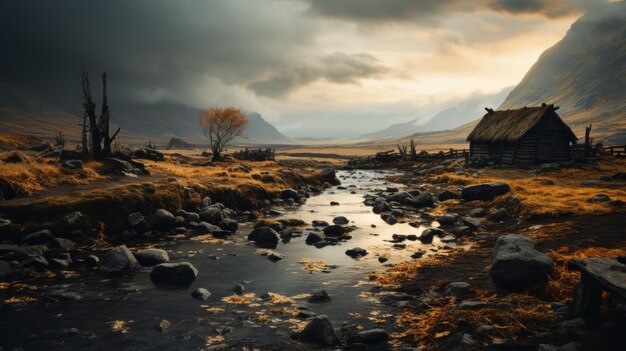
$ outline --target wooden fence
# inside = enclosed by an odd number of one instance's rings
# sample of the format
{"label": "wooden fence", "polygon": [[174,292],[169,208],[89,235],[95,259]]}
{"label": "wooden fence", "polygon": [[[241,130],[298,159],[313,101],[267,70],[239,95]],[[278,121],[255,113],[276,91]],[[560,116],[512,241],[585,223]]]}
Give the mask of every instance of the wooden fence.
{"label": "wooden fence", "polygon": [[601,147],[602,150],[606,153],[616,157],[626,157],[626,145],[622,145],[624,146],[611,146]]}

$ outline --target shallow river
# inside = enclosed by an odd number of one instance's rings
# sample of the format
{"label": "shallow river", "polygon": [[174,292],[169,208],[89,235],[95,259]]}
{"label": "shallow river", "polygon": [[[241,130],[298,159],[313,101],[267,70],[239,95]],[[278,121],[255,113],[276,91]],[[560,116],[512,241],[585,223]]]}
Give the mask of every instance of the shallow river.
{"label": "shallow river", "polygon": [[[0,317],[0,345],[9,350],[20,346],[25,349],[133,349],[199,349],[211,343],[245,344],[252,345],[290,342],[291,327],[295,327],[300,318],[270,310],[282,307],[292,310],[300,305],[318,314],[326,314],[336,328],[345,323],[359,324],[367,328],[380,327],[393,331],[393,317],[399,309],[379,303],[368,277],[369,273],[386,267],[378,261],[379,254],[390,258],[386,265],[406,260],[423,245],[418,241],[405,241],[406,249],[394,249],[389,241],[394,233],[419,235],[425,227],[416,228],[404,223],[389,225],[363,204],[363,195],[391,185],[379,177],[387,174],[379,171],[341,172],[337,173],[345,189],[331,188],[311,198],[303,206],[284,210],[279,218],[299,218],[310,224],[312,220],[325,220],[332,224],[333,216],[346,216],[357,228],[349,241],[319,249],[305,244],[306,235],[314,228],[303,228],[303,236],[279,245],[274,251],[283,255],[284,259],[274,263],[260,253],[256,247],[247,242],[246,237],[251,229],[251,223],[244,223],[235,238],[224,243],[204,243],[187,239],[169,240],[154,246],[174,251],[176,255],[171,261],[189,261],[200,271],[192,286],[182,289],[170,289],[154,286],[149,279],[149,268],[129,277],[110,280],[90,273],[32,281],[42,292],[59,289],[80,294],[80,300],[46,304],[40,300],[19,310],[3,307]],[[233,295],[231,288],[244,281],[245,293],[255,294],[247,304],[225,303],[222,298]],[[307,273],[304,264],[297,262],[303,259],[322,260],[332,267],[324,272]],[[292,298],[293,304],[272,305],[260,298],[266,291]],[[333,300],[326,303],[308,303],[305,295],[324,289]],[[213,294],[207,301],[201,302],[191,298],[190,291],[203,286]],[[355,247],[366,248],[370,254],[358,260],[346,256],[345,251]],[[164,318],[173,324],[165,333],[158,332],[154,327]],[[425,246],[424,250],[442,245],[436,242]],[[223,342],[219,334],[226,327]],[[330,206],[331,201],[339,202],[339,206]]]}

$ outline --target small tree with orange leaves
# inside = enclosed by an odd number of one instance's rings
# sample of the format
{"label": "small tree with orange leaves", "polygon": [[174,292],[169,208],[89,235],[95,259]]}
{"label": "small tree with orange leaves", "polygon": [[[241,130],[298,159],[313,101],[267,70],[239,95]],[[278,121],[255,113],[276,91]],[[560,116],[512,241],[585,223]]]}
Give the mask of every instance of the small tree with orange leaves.
{"label": "small tree with orange leaves", "polygon": [[199,120],[200,126],[210,142],[212,151],[212,157],[213,161],[221,159],[221,154],[227,144],[236,137],[243,134],[247,120],[244,114],[239,108],[229,107],[223,108],[215,107],[213,108],[204,110],[200,113]]}

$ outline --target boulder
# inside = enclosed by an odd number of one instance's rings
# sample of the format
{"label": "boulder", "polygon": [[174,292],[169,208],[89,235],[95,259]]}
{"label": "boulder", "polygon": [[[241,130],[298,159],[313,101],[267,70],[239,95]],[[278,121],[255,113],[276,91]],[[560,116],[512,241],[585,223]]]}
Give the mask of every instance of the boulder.
{"label": "boulder", "polygon": [[456,199],[460,199],[460,195],[456,193],[449,190],[443,190],[438,196],[438,200],[440,201],[444,201]]}
{"label": "boulder", "polygon": [[170,230],[176,226],[176,219],[174,215],[168,211],[163,209],[158,209],[153,216],[153,224],[152,226],[153,230],[166,231]]}
{"label": "boulder", "polygon": [[349,221],[346,217],[342,216],[338,216],[334,218],[333,219],[333,223],[339,225],[345,225],[349,223]]}
{"label": "boulder", "polygon": [[483,208],[475,208],[468,211],[468,215],[472,217],[484,217],[489,212]]}
{"label": "boulder", "polygon": [[340,225],[332,225],[325,227],[323,230],[324,234],[328,236],[341,236],[345,233],[346,229],[346,228]]}
{"label": "boulder", "polygon": [[138,212],[135,212],[128,215],[128,221],[129,225],[133,228],[141,228],[145,226],[145,219],[142,213]]}
{"label": "boulder", "polygon": [[312,245],[318,242],[320,242],[324,240],[321,236],[315,233],[309,233],[305,241],[307,245]]}
{"label": "boulder", "polygon": [[219,225],[219,224],[224,218],[222,213],[220,209],[216,207],[210,207],[203,209],[199,214],[201,220],[209,223],[215,225]]}
{"label": "boulder", "polygon": [[334,346],[340,343],[336,335],[332,325],[325,315],[321,315],[311,318],[305,327],[299,335],[299,340],[306,343],[312,343],[324,346]]}
{"label": "boulder", "polygon": [[440,225],[444,226],[448,226],[452,225],[457,222],[458,218],[459,217],[455,214],[444,214],[444,215],[437,217],[437,223],[438,221]]}
{"label": "boulder", "polygon": [[410,199],[409,200],[409,204],[414,207],[417,208],[426,207],[430,207],[434,206],[434,199],[431,193],[427,192],[424,192]]}
{"label": "boulder", "polygon": [[353,258],[358,258],[366,256],[369,253],[364,249],[359,247],[355,247],[355,248],[347,250],[345,253],[347,255]]}
{"label": "boulder", "polygon": [[164,161],[164,154],[154,149],[146,148],[141,148],[143,149],[139,149],[134,152],[134,156],[140,159],[146,159],[156,161]]}
{"label": "boulder", "polygon": [[21,240],[29,245],[36,245],[47,244],[53,241],[55,239],[49,230],[45,229],[46,230],[41,230],[27,235],[22,238],[23,239]]}
{"label": "boulder", "polygon": [[191,284],[195,279],[197,277],[198,271],[190,262],[180,262],[178,263],[163,263],[154,267],[150,275],[152,282],[157,285],[180,285],[185,286]]}
{"label": "boulder", "polygon": [[391,195],[385,199],[389,202],[398,202],[398,203],[402,204],[406,203],[407,199],[413,198],[411,194],[405,191],[401,191],[403,192],[398,192]]}
{"label": "boulder", "polygon": [[552,271],[552,259],[543,253],[536,250],[532,239],[526,236],[514,234],[510,234],[499,237],[496,242],[494,254],[490,270],[490,273],[495,283],[500,287],[513,291],[520,291],[537,284],[547,283],[548,276]]}
{"label": "boulder", "polygon": [[298,201],[300,198],[298,191],[297,191],[293,189],[286,189],[281,191],[281,199],[285,200],[288,199],[292,199],[296,201]]}
{"label": "boulder", "polygon": [[89,267],[96,267],[99,265],[100,259],[95,255],[89,255],[84,259],[84,263]]}
{"label": "boulder", "polygon": [[492,199],[497,196],[504,195],[510,191],[510,187],[507,183],[501,182],[493,182],[489,183],[486,183],[464,187],[461,191],[461,197],[465,200],[471,201],[476,200],[488,200]]}
{"label": "boulder", "polygon": [[489,214],[489,219],[491,219],[493,221],[504,221],[509,218],[509,214],[507,210],[504,208],[500,208],[495,211],[495,212],[490,215]]}
{"label": "boulder", "polygon": [[322,303],[329,302],[331,301],[331,297],[329,295],[325,290],[321,290],[312,294],[308,299],[309,304],[310,303]]}
{"label": "boulder", "polygon": [[387,212],[392,210],[392,209],[389,203],[385,202],[379,202],[381,203],[376,203],[373,207],[372,211],[377,214],[379,214],[383,212]]}
{"label": "boulder", "polygon": [[321,177],[327,180],[336,180],[336,171],[332,168],[325,168],[320,171],[320,175],[323,176]]}
{"label": "boulder", "polygon": [[392,225],[397,223],[397,221],[396,217],[392,214],[384,214],[380,216],[387,224]]}
{"label": "boulder", "polygon": [[258,246],[269,247],[276,247],[280,238],[278,234],[274,229],[267,227],[259,227],[253,229],[251,233],[247,236],[249,241],[254,241]]}
{"label": "boulder", "polygon": [[20,268],[32,268],[39,271],[43,271],[49,267],[49,263],[44,256],[32,256],[20,262],[19,265]]}
{"label": "boulder", "polygon": [[166,250],[160,249],[145,249],[134,253],[133,255],[142,266],[154,266],[163,263],[169,262],[169,256]]}
{"label": "boulder", "polygon": [[611,199],[608,195],[604,194],[596,194],[588,201],[591,202],[609,202]]}
{"label": "boulder", "polygon": [[83,168],[83,163],[81,160],[75,159],[74,160],[70,160],[62,161],[61,165],[65,168],[74,170]]}
{"label": "boulder", "polygon": [[457,297],[458,298],[463,298],[470,294],[472,292],[470,288],[470,284],[466,282],[454,282],[447,284],[444,289],[443,293],[447,295],[453,295]]}
{"label": "boulder", "polygon": [[219,227],[232,233],[236,233],[239,228],[239,225],[237,221],[232,219],[226,218],[225,218],[219,223]]}
{"label": "boulder", "polygon": [[435,235],[443,235],[444,231],[440,229],[434,228],[426,228],[422,233],[417,239],[421,242],[425,244],[431,244],[433,240]]}
{"label": "boulder", "polygon": [[191,292],[191,296],[195,299],[199,301],[206,301],[211,295],[211,294],[207,289],[203,288],[198,288]]}
{"label": "boulder", "polygon": [[130,251],[125,245],[121,245],[114,248],[102,257],[98,271],[100,274],[112,277],[131,273],[135,271],[139,268],[139,263]]}

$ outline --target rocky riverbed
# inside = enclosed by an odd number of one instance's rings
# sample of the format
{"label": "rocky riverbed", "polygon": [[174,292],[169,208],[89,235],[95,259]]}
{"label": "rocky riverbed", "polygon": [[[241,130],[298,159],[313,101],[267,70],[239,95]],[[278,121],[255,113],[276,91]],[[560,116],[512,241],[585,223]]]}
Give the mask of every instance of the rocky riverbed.
{"label": "rocky riverbed", "polygon": [[[383,177],[393,173],[381,171],[341,171],[336,174],[343,184],[322,191],[315,189],[285,190],[260,219],[225,208],[205,198],[198,213],[180,211],[173,213],[163,210],[150,214],[129,213],[128,228],[119,238],[128,238],[128,245],[106,248],[97,246],[80,250],[68,239],[56,238],[46,231],[25,236],[18,247],[4,245],[3,249],[11,267],[0,292],[3,301],[0,325],[2,345],[5,349],[87,349],[91,348],[150,349],[240,348],[254,345],[261,348],[306,349],[313,347],[389,347],[388,341],[395,328],[394,317],[410,297],[375,285],[367,278],[372,271],[391,267],[400,262],[443,253],[456,247],[457,238],[437,233],[435,218],[419,212],[429,203],[406,202],[407,196],[420,199],[420,191],[405,193],[402,186],[388,183]],[[79,213],[67,220],[80,220]],[[391,201],[397,197],[403,203]]]}

